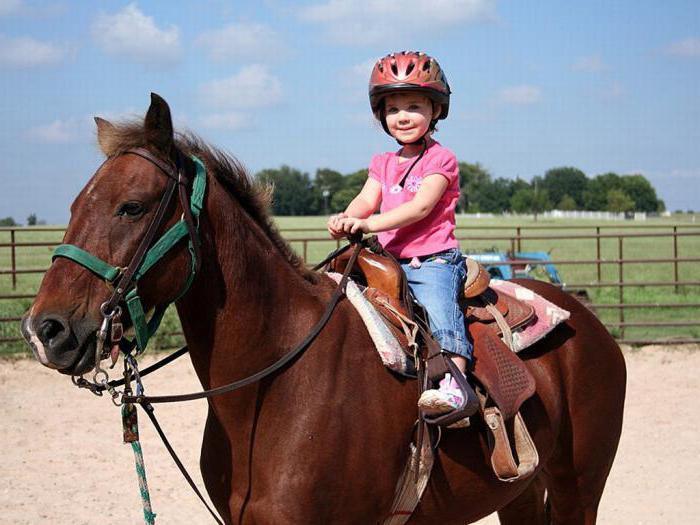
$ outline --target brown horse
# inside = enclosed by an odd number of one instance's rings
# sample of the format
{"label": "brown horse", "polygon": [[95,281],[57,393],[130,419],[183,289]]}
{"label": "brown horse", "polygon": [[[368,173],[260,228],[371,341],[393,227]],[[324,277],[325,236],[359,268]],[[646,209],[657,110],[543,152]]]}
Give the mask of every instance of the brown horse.
{"label": "brown horse", "polygon": [[[382,522],[390,509],[396,485],[405,463],[416,416],[417,382],[396,377],[383,368],[362,321],[347,301],[341,301],[328,323],[304,354],[276,375],[237,391],[210,399],[201,453],[201,470],[210,498],[228,524],[365,524]],[[202,262],[200,270],[188,292],[176,304],[194,367],[204,388],[220,386],[262,370],[303,339],[322,314],[335,285],[329,279],[307,271],[273,227],[267,210],[269,193],[255,186],[235,160],[190,136],[174,136],[168,104],[154,94],[145,122],[114,125],[98,119],[98,141],[107,159],[75,200],[64,242],[78,246],[118,267],[128,263],[154,214],[167,180],[154,164],[137,155],[122,154],[130,148],[143,147],[165,160],[173,160],[177,151],[202,158],[207,169],[208,187],[200,225]],[[540,469],[528,479],[512,483],[498,482],[486,461],[487,447],[482,425],[476,420],[470,429],[444,430],[429,486],[409,524],[464,524],[498,511],[502,523],[595,523],[600,498],[616,452],[621,429],[626,377],[622,353],[602,324],[580,303],[551,285],[530,280],[521,283],[571,312],[571,319],[521,355],[537,381],[537,392],[521,409],[540,454]],[[23,332],[41,363],[65,374],[83,374],[95,366],[95,334],[101,319],[99,307],[112,293],[93,273],[66,258],[57,258],[46,274],[34,303],[23,322]],[[190,255],[183,241],[138,282],[146,308],[175,300],[190,269]],[[180,204],[171,203],[165,228],[181,218]]]}

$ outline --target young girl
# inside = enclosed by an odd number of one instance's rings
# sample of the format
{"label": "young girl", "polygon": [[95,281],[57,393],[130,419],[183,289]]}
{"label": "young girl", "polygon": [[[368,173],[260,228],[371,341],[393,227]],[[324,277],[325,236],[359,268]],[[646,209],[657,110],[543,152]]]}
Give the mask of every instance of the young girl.
{"label": "young girl", "polygon": [[[463,373],[471,357],[472,347],[465,333],[464,318],[458,304],[466,273],[458,241],[454,238],[455,207],[460,195],[458,164],[454,154],[432,138],[436,122],[448,116],[450,89],[445,76],[436,60],[420,52],[401,52],[387,55],[375,64],[369,84],[369,95],[372,111],[383,127],[402,147],[397,151],[376,155],[372,158],[366,183],[344,212],[330,217],[326,226],[334,239],[359,231],[366,233],[377,232],[383,247],[398,259],[407,276],[410,289],[415,297],[427,310],[433,335]],[[465,396],[449,373],[440,383],[438,390],[426,390],[419,400],[419,408],[430,414],[448,412],[460,406]],[[373,215],[380,205],[380,214]]]}

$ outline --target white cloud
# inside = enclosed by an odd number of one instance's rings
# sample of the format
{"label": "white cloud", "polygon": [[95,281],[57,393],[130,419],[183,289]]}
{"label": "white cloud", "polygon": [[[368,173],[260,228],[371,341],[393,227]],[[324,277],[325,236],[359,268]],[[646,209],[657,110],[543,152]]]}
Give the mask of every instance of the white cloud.
{"label": "white cloud", "polygon": [[69,118],[67,119],[57,119],[50,123],[39,125],[29,129],[26,133],[26,137],[32,141],[47,144],[62,144],[75,142],[87,138],[87,130],[90,122],[85,118]]}
{"label": "white cloud", "polygon": [[232,24],[223,28],[203,33],[197,38],[197,44],[205,48],[210,58],[216,61],[225,61],[235,59],[244,59],[248,61],[269,61],[274,60],[286,54],[286,50],[277,33],[267,26],[258,24]]}
{"label": "white cloud", "polygon": [[0,16],[8,15],[17,12],[21,9],[22,5],[22,0],[0,0]]}
{"label": "white cloud", "polygon": [[521,105],[527,105],[539,102],[541,98],[541,92],[540,87],[528,85],[520,85],[502,89],[499,93],[498,98],[499,101],[506,104]]}
{"label": "white cloud", "polygon": [[114,14],[100,14],[93,24],[92,29],[93,38],[103,50],[109,54],[133,60],[141,63],[166,65],[177,62],[181,56],[181,49],[179,37],[179,29],[172,25],[164,29],[157,27],[153,18],[144,14],[133,2],[120,11]]}
{"label": "white cloud", "polygon": [[21,37],[13,38],[0,35],[0,67],[31,67],[55,64],[61,61],[66,56],[66,49],[48,42],[44,42],[28,37]]}
{"label": "white cloud", "polygon": [[700,57],[700,38],[694,37],[687,37],[689,38],[674,42],[665,47],[665,52],[668,54],[674,56],[690,58],[695,58]]}
{"label": "white cloud", "polygon": [[429,2],[422,0],[402,0],[398,6],[396,0],[329,0],[324,3],[317,4],[302,8],[300,18],[305,21],[321,25],[329,39],[342,44],[361,45],[384,43],[393,44],[419,33],[424,37],[437,37],[448,28],[462,26],[466,23],[496,19],[495,0],[433,0]]}
{"label": "white cloud", "polygon": [[249,115],[237,112],[227,112],[225,113],[220,113],[205,115],[199,119],[199,124],[204,128],[222,130],[239,130],[249,128],[251,125],[251,121]]}
{"label": "white cloud", "polygon": [[572,65],[572,69],[576,71],[588,73],[596,73],[604,71],[608,69],[608,66],[602,61],[601,57],[596,55],[581,57],[575,61]]}
{"label": "white cloud", "polygon": [[237,74],[223,79],[208,82],[200,86],[200,96],[204,104],[221,109],[240,109],[271,106],[280,102],[282,98],[282,88],[279,79],[270,73],[266,65],[254,64],[242,68]]}

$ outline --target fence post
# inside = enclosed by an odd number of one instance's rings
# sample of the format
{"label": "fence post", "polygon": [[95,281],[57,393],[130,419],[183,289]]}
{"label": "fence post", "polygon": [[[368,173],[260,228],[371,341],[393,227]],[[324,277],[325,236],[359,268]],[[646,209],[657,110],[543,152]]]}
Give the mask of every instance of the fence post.
{"label": "fence post", "polygon": [[305,264],[307,261],[308,242],[309,241],[305,239],[304,241],[303,239],[303,260]]}
{"label": "fence post", "polygon": [[618,269],[619,278],[618,283],[620,308],[619,309],[619,322],[621,323],[620,330],[620,339],[624,339],[625,329],[624,324],[625,320],[624,307],[624,285],[623,262],[623,238],[621,235],[618,239]]}
{"label": "fence post", "polygon": [[675,284],[674,289],[676,294],[680,293],[679,292],[679,288],[678,283],[679,279],[678,256],[678,247],[677,226],[673,226],[673,246],[674,268],[674,276]]}
{"label": "fence post", "polygon": [[16,248],[15,244],[16,240],[15,233],[15,229],[11,229],[10,232],[11,256],[11,265],[12,285],[12,289],[16,290],[17,279],[16,270]]}
{"label": "fence post", "polygon": [[600,230],[600,226],[597,226],[596,229],[597,261],[597,281],[599,284],[602,280],[601,261],[601,247]]}
{"label": "fence post", "polygon": [[516,229],[517,241],[517,251],[520,252],[522,251],[521,240],[521,227],[517,227]]}

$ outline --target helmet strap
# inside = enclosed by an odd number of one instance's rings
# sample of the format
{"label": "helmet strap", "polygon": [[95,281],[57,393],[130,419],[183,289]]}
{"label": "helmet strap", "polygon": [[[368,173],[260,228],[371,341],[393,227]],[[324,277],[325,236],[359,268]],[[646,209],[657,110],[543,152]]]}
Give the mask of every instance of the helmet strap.
{"label": "helmet strap", "polygon": [[[414,167],[420,160],[424,155],[427,149],[428,142],[425,139],[425,134],[419,139],[409,144],[414,144],[422,141],[423,146],[421,152],[413,162],[399,183],[399,187],[404,188],[405,182],[408,176]],[[404,144],[398,140],[399,144]]]}

